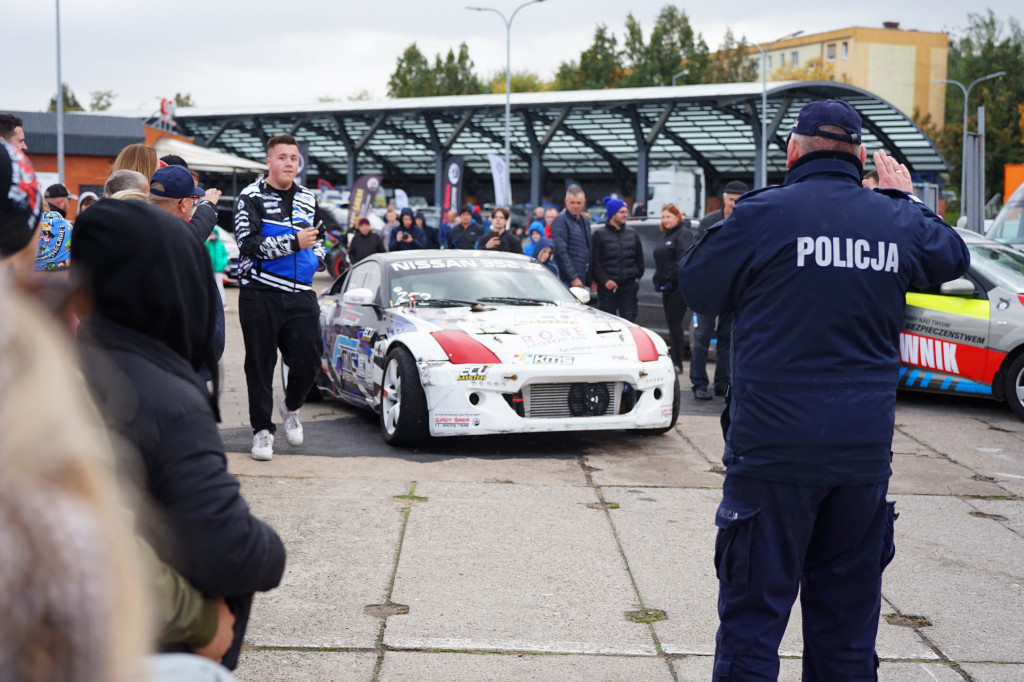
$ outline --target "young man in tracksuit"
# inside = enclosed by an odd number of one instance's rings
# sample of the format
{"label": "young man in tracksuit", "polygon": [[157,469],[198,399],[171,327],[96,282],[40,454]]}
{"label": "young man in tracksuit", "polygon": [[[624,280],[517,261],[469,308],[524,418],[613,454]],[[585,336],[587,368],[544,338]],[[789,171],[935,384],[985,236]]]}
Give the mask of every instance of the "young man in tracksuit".
{"label": "young man in tracksuit", "polygon": [[629,214],[624,202],[618,198],[604,197],[607,215],[607,224],[593,234],[593,275],[597,286],[598,306],[600,310],[618,315],[626,320],[634,321],[638,313],[638,299],[639,281],[645,270],[642,246],[637,232],[626,226]]}
{"label": "young man in tracksuit", "polygon": [[235,217],[235,235],[239,250],[239,314],[246,354],[244,366],[247,381],[250,421],[254,433],[252,457],[258,460],[272,459],[275,427],[272,421],[273,399],[273,376],[279,348],[289,371],[284,400],[279,407],[287,441],[292,445],[301,445],[304,433],[297,414],[313,385],[320,366],[322,347],[317,299],[312,287],[313,274],[323,267],[325,252],[323,237],[318,229],[319,211],[313,192],[294,182],[300,159],[297,141],[291,135],[279,135],[268,140],[268,174],[244,189],[238,201]]}
{"label": "young man in tracksuit", "polygon": [[879,150],[874,156],[880,190],[860,186],[866,152],[861,142],[861,116],[842,100],[820,100],[801,108],[787,145],[788,172],[784,184],[743,194],[729,218],[707,230],[679,263],[679,287],[687,303],[705,315],[735,314],[731,387],[724,424],[726,477],[715,521],[719,529],[714,559],[720,585],[714,680],[776,680],[779,672],[778,650],[798,589],[803,612],[803,681],[875,681],[878,661],[875,651],[883,569],[893,557],[893,503],[886,503],[899,367],[899,337],[908,287],[925,288],[960,277],[970,264],[968,250],[956,232],[911,195],[910,171]]}

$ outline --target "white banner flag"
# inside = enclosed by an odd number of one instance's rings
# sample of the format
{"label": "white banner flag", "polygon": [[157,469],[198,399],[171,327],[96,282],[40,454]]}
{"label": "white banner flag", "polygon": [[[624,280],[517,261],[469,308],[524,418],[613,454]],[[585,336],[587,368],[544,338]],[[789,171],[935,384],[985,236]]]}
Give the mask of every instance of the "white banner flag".
{"label": "white banner flag", "polygon": [[500,156],[492,154],[488,154],[488,158],[490,163],[494,187],[495,203],[498,206],[509,208],[511,207],[511,197],[508,196],[508,170],[504,158]]}

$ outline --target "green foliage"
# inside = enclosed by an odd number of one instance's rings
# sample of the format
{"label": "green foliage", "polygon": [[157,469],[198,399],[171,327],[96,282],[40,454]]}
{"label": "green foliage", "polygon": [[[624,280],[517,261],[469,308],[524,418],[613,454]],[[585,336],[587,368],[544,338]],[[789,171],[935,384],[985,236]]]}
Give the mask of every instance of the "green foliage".
{"label": "green foliage", "polygon": [[[977,131],[977,106],[984,106],[986,114],[986,178],[990,196],[1000,189],[1006,163],[1024,163],[1024,143],[1018,106],[1024,99],[1024,34],[1019,23],[1011,17],[1005,26],[990,9],[985,14],[969,13],[967,26],[960,37],[951,39],[948,78],[968,85],[976,79],[998,71],[1007,72],[1002,77],[980,83],[972,89],[969,107],[969,130]],[[935,141],[953,169],[951,183],[959,186],[962,157],[963,113],[963,93],[956,86],[946,86],[946,125]]]}
{"label": "green foliage", "polygon": [[631,13],[626,20],[627,35],[624,50],[626,75],[622,82],[624,87],[640,87],[672,85],[673,76],[681,74],[675,82],[685,84],[701,83],[711,61],[708,48],[701,35],[694,32],[684,11],[672,5],[665,5],[661,10],[656,20],[648,41],[644,42],[641,26]]}
{"label": "green foliage", "polygon": [[412,97],[480,94],[485,90],[479,78],[473,71],[473,62],[469,55],[467,45],[462,42],[457,55],[451,48],[443,61],[440,54],[436,55],[433,67],[414,42],[403,53],[398,59],[395,70],[390,77],[388,83],[388,97]]}
{"label": "green foliage", "polygon": [[[511,89],[512,93],[521,92],[540,92],[552,89],[552,83],[543,81],[539,75],[525,70],[523,71],[513,71],[511,78]],[[488,79],[485,89],[494,94],[504,94],[506,87],[506,77],[505,70],[500,70]]]}
{"label": "green foliage", "polygon": [[463,42],[459,47],[458,55],[456,56],[453,50],[449,50],[443,63],[439,54],[436,56],[434,70],[436,85],[435,95],[461,95],[480,94],[485,91],[479,78],[473,71],[474,63],[469,56],[467,44]]}
{"label": "green foliage", "polygon": [[194,107],[198,105],[193,100],[190,93],[175,93],[174,98],[174,104],[176,108]]}
{"label": "green foliage", "polygon": [[580,55],[579,61],[563,62],[559,67],[556,73],[554,90],[564,90],[601,89],[618,87],[623,75],[623,68],[620,51],[617,45],[617,39],[602,23],[596,27],[592,44]]}
{"label": "green foliage", "polygon": [[90,111],[107,111],[112,105],[113,100],[118,96],[108,89],[107,91],[94,91],[90,92],[91,101],[89,107]]}
{"label": "green foliage", "polygon": [[702,82],[711,62],[708,48],[701,35],[694,32],[684,11],[672,5],[666,5],[661,10],[651,31],[649,39],[645,39],[643,29],[636,17],[631,13],[626,17],[626,33],[622,48],[618,47],[618,38],[603,25],[597,25],[592,43],[577,59],[561,63],[556,73],[554,88],[558,90],[661,86],[673,84],[673,76],[679,75],[677,83],[689,84]]}
{"label": "green foliage", "polygon": [[428,60],[413,42],[398,59],[395,70],[388,81],[388,96],[394,98],[428,96],[434,94],[433,89],[434,81],[433,74]]}
{"label": "green foliage", "polygon": [[750,82],[758,80],[759,71],[758,60],[750,60],[745,35],[738,42],[734,37],[731,29],[727,28],[721,45],[712,58],[710,64],[704,74],[703,83],[719,83]]}
{"label": "green foliage", "polygon": [[[84,109],[66,83],[62,83],[62,89],[63,109],[65,112],[72,111],[84,111]],[[51,98],[47,111],[50,112],[56,112],[57,108],[57,101],[56,96]]]}

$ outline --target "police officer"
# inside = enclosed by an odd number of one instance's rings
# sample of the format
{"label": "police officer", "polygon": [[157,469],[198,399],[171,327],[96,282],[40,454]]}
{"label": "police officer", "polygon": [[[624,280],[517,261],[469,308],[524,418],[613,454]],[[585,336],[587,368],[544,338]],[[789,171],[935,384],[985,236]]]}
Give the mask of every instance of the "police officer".
{"label": "police officer", "polygon": [[861,119],[854,109],[841,100],[820,100],[801,108],[787,145],[788,174],[783,185],[750,192],[741,197],[730,217],[708,230],[680,262],[679,283],[685,300],[699,312],[715,316],[734,311],[733,362],[728,412],[724,417],[726,479],[715,521],[719,528],[714,559],[720,584],[714,680],[775,680],[779,671],[778,649],[799,587],[803,618],[803,680],[875,680],[877,661],[874,650],[880,606],[882,569],[892,557],[893,504],[886,504],[899,361],[898,340],[907,288],[932,286],[961,276],[970,264],[967,248],[954,230],[912,196],[908,169],[879,151],[874,154],[881,190],[865,190],[860,183],[866,152],[861,143]]}

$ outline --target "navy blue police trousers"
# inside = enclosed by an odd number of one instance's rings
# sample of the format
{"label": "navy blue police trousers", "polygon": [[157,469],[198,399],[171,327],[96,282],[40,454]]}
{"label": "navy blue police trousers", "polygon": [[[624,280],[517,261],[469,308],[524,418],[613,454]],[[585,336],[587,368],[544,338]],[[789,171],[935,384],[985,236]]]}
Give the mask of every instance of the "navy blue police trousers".
{"label": "navy blue police trousers", "polygon": [[717,636],[713,682],[744,682],[777,680],[779,672],[779,646],[799,590],[803,627],[803,682],[875,682],[878,662],[874,649],[880,609],[882,572],[894,555],[893,533],[894,503],[885,502],[888,483],[829,487],[786,484],[727,474],[721,503],[716,514],[715,564],[720,586],[718,605],[720,624]]}

